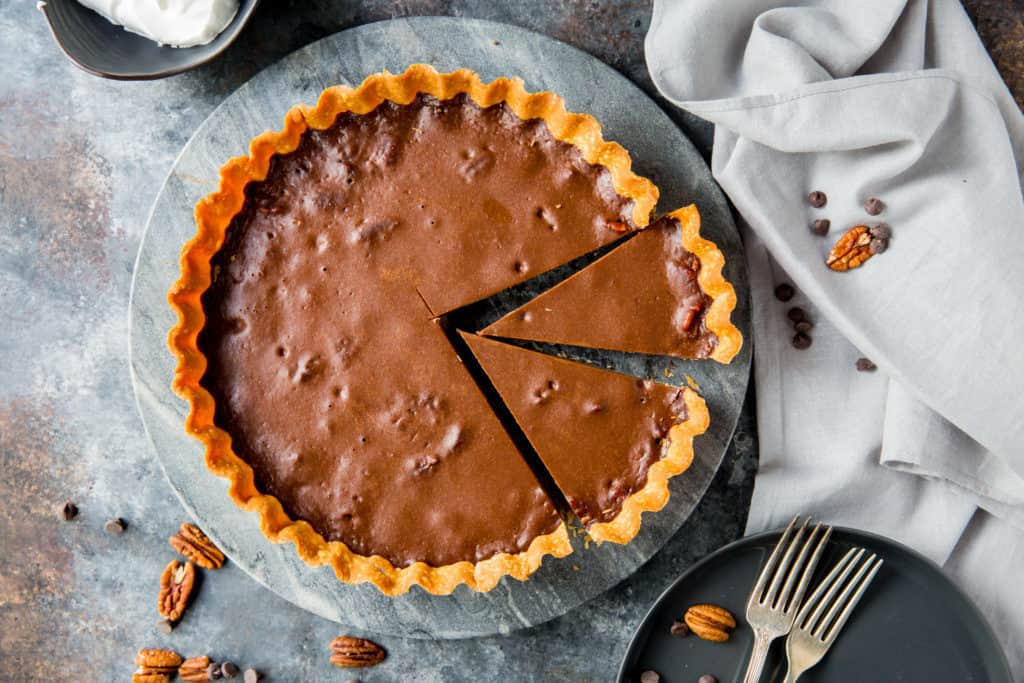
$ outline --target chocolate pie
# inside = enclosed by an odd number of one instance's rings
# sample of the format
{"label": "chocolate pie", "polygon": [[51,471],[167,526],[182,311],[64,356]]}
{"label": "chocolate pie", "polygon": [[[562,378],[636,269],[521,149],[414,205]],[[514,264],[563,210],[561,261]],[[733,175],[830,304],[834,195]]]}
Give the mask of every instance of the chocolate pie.
{"label": "chocolate pie", "polygon": [[[371,582],[391,596],[417,585],[434,594],[448,594],[460,583],[485,592],[506,575],[525,580],[546,556],[572,552],[555,491],[544,491],[527,456],[519,451],[450,341],[438,317],[646,228],[658,196],[654,184],[632,173],[627,152],[603,138],[593,117],[567,113],[560,98],[549,93],[527,93],[519,80],[499,79],[486,85],[468,69],[443,75],[417,64],[401,75],[376,74],[355,89],[337,86],[324,91],[315,107],[296,107],[286,115],[284,130],[256,137],[247,156],[233,159],[222,168],[220,188],[196,205],[197,235],[183,247],[180,278],[168,296],[180,319],[168,341],[179,361],[173,387],[191,406],[185,429],[205,444],[208,468],[231,481],[229,493],[241,507],[260,513],[262,530],[273,542],[291,542],[310,565],[330,564],[343,582]],[[661,461],[652,455],[643,465],[649,482]],[[686,424],[692,423],[691,394],[684,394]],[[609,517],[601,511],[590,531]],[[627,488],[642,490],[639,478]]]}
{"label": "chocolate pie", "polygon": [[743,339],[729,318],[737,300],[732,287],[721,275],[724,257],[714,244],[700,237],[700,215],[692,205],[666,215],[599,260],[482,330],[486,335],[683,358],[711,358],[727,364],[738,352]]}
{"label": "chocolate pie", "polygon": [[573,510],[594,540],[626,543],[638,533],[641,512],[660,510],[668,500],[667,479],[685,471],[693,460],[693,438],[705,431],[710,421],[704,400],[689,388],[670,386],[547,355],[475,335],[462,335]]}

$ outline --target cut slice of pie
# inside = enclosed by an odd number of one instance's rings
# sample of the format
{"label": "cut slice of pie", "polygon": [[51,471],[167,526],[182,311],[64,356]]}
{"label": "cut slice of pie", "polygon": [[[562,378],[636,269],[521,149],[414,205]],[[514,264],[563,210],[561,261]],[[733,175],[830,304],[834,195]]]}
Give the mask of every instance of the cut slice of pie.
{"label": "cut slice of pie", "polygon": [[723,255],[713,243],[700,237],[700,215],[693,205],[669,213],[605,256],[483,330],[481,334],[595,348],[689,358],[711,358],[724,363],[730,362],[740,349],[743,337],[729,319],[737,301],[732,285],[722,277]]}
{"label": "cut slice of pie", "polygon": [[691,389],[652,382],[551,356],[475,335],[461,334],[576,514],[595,540],[627,543],[639,530],[642,512],[660,510],[669,499],[668,479],[688,469],[693,459],[693,438],[706,430],[710,418],[704,401]]}

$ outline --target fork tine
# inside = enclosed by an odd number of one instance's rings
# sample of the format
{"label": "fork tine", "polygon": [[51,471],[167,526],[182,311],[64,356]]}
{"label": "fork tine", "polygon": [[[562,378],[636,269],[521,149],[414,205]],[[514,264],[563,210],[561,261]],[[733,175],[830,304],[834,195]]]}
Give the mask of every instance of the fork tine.
{"label": "fork tine", "polygon": [[792,541],[787,547],[776,571],[775,572],[770,585],[762,603],[767,606],[774,608],[775,602],[784,582],[790,571],[796,549],[799,545],[810,522],[810,518],[807,518],[797,531]]}
{"label": "fork tine", "polygon": [[[812,553],[804,566],[799,582],[790,596],[790,590],[797,577],[799,570],[799,563],[794,566],[780,600],[780,604],[788,614],[799,609],[803,599],[824,549],[827,545],[832,532],[832,526],[826,526]],[[799,560],[803,559],[804,554],[808,551],[818,531],[821,527],[820,522],[815,528],[804,547]]]}
{"label": "fork tine", "polygon": [[793,529],[801,517],[797,514],[787,526],[768,559],[757,580],[754,587],[751,592],[748,604],[752,604],[760,602],[764,589],[781,554],[787,543]]}
{"label": "fork tine", "polygon": [[843,626],[874,577],[882,561],[873,553],[861,565],[858,571],[846,586],[822,621],[820,631],[822,639],[827,643],[831,643]]}
{"label": "fork tine", "polygon": [[798,614],[795,627],[810,631],[812,625],[817,622],[819,618],[826,608],[848,574],[853,563],[863,554],[864,550],[860,548],[851,548],[817,587]]}

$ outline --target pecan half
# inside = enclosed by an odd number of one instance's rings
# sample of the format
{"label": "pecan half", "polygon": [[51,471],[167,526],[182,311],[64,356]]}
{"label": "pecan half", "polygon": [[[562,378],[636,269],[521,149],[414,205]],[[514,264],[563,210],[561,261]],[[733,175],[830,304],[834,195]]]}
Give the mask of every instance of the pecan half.
{"label": "pecan half", "polygon": [[729,639],[730,631],[736,627],[736,620],[729,611],[719,606],[709,604],[693,605],[687,611],[684,616],[684,621],[693,633],[702,639],[717,642],[723,642]]}
{"label": "pecan half", "polygon": [[169,675],[157,673],[141,673],[137,671],[132,675],[132,683],[168,683],[171,679]]}
{"label": "pecan half", "polygon": [[832,248],[826,260],[826,265],[834,271],[840,272],[859,267],[874,254],[870,247],[872,236],[867,226],[861,225],[852,228],[842,235]]}
{"label": "pecan half", "polygon": [[183,564],[173,559],[166,567],[161,577],[161,585],[158,604],[158,609],[161,616],[172,622],[178,621],[182,616],[193,588],[195,579],[195,572],[194,565],[187,561]]}
{"label": "pecan half", "polygon": [[386,652],[380,645],[365,639],[341,636],[334,639],[330,646],[332,654],[329,661],[336,666],[347,668],[374,666],[384,660]]}
{"label": "pecan half", "polygon": [[209,672],[211,661],[208,656],[203,655],[190,658],[182,662],[178,670],[178,675],[181,680],[197,683],[206,683],[210,681]]}
{"label": "pecan half", "polygon": [[170,545],[179,553],[201,567],[212,570],[219,569],[225,561],[225,556],[205,534],[195,525],[188,523],[183,523],[176,535],[169,538]]}
{"label": "pecan half", "polygon": [[174,674],[182,662],[182,657],[174,651],[159,649],[140,649],[135,656],[135,663],[138,667],[136,675],[160,675],[169,676]]}

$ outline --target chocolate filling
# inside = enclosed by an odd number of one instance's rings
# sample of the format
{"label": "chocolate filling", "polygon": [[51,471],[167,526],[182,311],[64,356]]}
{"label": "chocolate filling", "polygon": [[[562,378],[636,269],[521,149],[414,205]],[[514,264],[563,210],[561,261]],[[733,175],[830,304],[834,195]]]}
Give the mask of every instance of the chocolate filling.
{"label": "chocolate filling", "polygon": [[557,529],[557,512],[432,317],[495,293],[618,238],[623,223],[629,230],[631,201],[615,194],[607,169],[588,164],[576,148],[554,139],[542,121],[521,121],[504,104],[482,109],[463,96],[443,102],[422,96],[406,107],[386,102],[367,115],[342,114],[327,130],[307,132],[295,152],[273,158],[266,180],[249,184],[246,201],[212,262],[214,281],[202,300],[208,319],[198,342],[209,363],[202,382],[217,402],[216,423],[232,436],[233,450],[253,468],[258,488],[277,497],[292,518],[305,520],[329,541],[342,541],[358,554],[383,556],[399,567],[422,561],[434,566],[524,551],[535,537]]}

